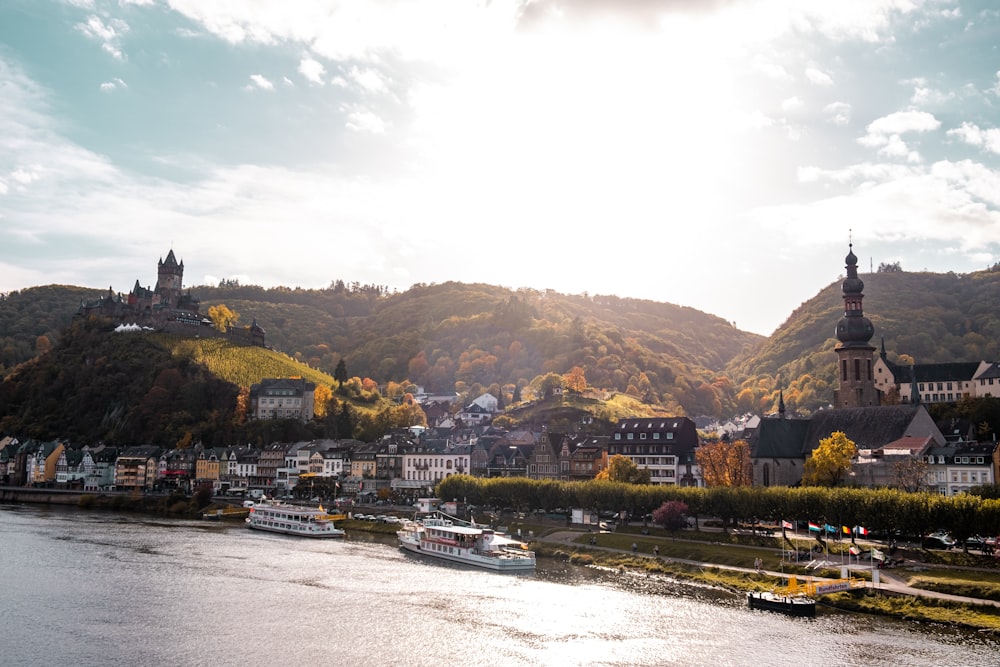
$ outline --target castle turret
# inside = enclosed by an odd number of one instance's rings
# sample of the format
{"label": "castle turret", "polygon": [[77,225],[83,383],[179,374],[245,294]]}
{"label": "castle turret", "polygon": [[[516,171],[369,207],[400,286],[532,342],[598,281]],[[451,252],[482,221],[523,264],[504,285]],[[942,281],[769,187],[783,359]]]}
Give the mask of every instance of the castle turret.
{"label": "castle turret", "polygon": [[835,407],[858,407],[880,405],[879,395],[874,384],[872,368],[874,347],[869,343],[874,333],[874,327],[864,315],[862,306],[864,283],[858,276],[857,259],[853,252],[853,244],[849,244],[849,254],[845,258],[847,276],[842,285],[844,313],[836,328],[836,336],[839,342],[836,347],[839,364],[839,386],[835,391]]}
{"label": "castle turret", "polygon": [[177,303],[182,291],[184,265],[182,261],[178,263],[172,249],[168,253],[166,260],[160,259],[158,263],[158,278],[154,292],[160,297],[160,303],[172,307]]}

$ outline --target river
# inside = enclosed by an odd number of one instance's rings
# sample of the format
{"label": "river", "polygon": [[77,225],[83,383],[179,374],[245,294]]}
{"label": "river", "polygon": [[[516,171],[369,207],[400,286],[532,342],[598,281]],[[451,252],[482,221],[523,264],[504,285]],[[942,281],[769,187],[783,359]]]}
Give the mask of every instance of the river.
{"label": "river", "polygon": [[657,576],[606,573],[542,558],[533,575],[505,575],[426,561],[400,551],[390,539],[359,533],[342,540],[316,541],[249,531],[244,526],[24,505],[0,505],[0,628],[0,665],[265,665],[405,665],[409,666],[628,665],[935,665],[997,665],[1000,641],[975,633],[822,610],[814,620],[746,610],[744,600],[706,588],[676,584]]}

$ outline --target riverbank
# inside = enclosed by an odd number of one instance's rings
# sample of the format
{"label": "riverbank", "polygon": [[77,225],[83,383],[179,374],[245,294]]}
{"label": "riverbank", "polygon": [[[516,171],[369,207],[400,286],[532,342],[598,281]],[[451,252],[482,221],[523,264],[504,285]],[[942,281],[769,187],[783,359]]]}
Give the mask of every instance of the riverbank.
{"label": "riverbank", "polygon": [[[800,565],[780,562],[780,549],[726,543],[716,540],[674,538],[662,533],[589,533],[584,531],[539,528],[533,547],[538,556],[560,558],[576,564],[657,574],[716,587],[742,597],[747,591],[769,590],[780,585],[792,574],[804,581],[840,578],[840,568],[835,562],[809,570]],[[851,612],[874,614],[911,621],[942,624],[1000,634],[1000,602],[910,586],[897,570],[891,574],[884,570],[878,571],[878,584],[872,582],[872,574],[863,567],[854,566],[850,575],[867,579],[865,588],[822,596],[818,602],[825,606]],[[952,577],[942,576],[937,583],[942,589],[963,588],[971,578],[982,576],[982,571],[951,568]],[[759,558],[768,565],[758,569],[752,565]]]}

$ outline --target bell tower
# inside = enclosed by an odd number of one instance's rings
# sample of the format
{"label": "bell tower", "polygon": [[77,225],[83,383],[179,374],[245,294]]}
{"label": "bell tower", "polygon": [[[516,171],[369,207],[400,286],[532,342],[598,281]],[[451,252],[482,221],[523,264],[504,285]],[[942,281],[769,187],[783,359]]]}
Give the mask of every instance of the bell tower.
{"label": "bell tower", "polygon": [[845,260],[847,276],[842,285],[844,313],[836,328],[838,364],[839,382],[834,392],[834,403],[837,409],[880,405],[880,397],[873,380],[873,353],[876,348],[869,343],[874,333],[873,324],[864,316],[862,307],[864,283],[858,276],[857,259],[853,252],[853,243],[849,243],[849,252]]}

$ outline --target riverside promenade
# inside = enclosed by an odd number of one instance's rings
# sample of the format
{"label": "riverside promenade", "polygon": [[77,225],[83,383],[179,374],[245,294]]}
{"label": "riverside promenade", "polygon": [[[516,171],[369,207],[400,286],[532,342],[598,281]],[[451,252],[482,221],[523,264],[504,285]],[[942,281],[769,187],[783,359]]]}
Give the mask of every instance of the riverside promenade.
{"label": "riverside promenade", "polygon": [[[593,534],[580,530],[559,530],[542,537],[533,538],[539,542],[632,555],[648,558],[657,558],[664,561],[680,563],[697,567],[712,568],[750,574],[761,573],[776,577],[787,577],[788,573],[771,570],[726,565],[645,553],[634,553],[628,549],[576,543],[579,537]],[[956,595],[911,587],[897,576],[883,569],[878,571],[880,580],[877,585],[870,581],[866,582],[866,588],[885,592],[892,595],[909,596],[985,606],[1000,607],[1000,601]],[[818,582],[831,580],[826,578],[809,575],[797,575],[800,580]],[[868,566],[848,565],[850,571],[871,571]],[[652,539],[668,543],[667,538],[654,537],[643,535],[644,540]],[[829,567],[840,568],[839,564],[830,562]],[[726,548],[730,545],[716,544],[721,548]],[[670,538],[675,541],[682,541],[684,538]]]}

